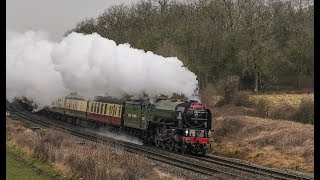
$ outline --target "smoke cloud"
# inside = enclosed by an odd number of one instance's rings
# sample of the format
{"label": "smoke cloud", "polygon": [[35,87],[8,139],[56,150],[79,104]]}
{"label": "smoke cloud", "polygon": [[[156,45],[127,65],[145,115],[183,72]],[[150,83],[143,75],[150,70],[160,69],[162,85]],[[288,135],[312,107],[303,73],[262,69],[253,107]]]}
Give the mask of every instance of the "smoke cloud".
{"label": "smoke cloud", "polygon": [[59,97],[64,96],[71,92],[77,92],[86,98],[91,99],[95,96],[109,95],[115,97],[121,97],[125,94],[132,95],[136,97],[146,94],[151,97],[157,96],[161,94],[169,96],[173,93],[183,94],[190,99],[196,98],[198,83],[196,75],[183,66],[183,63],[175,57],[164,58],[149,51],[148,52],[130,47],[130,44],[121,44],[117,45],[114,41],[104,38],[97,34],[84,35],[77,33],[71,33],[60,42],[53,42],[49,40],[48,35],[43,32],[37,31],[30,31],[22,34],[16,33],[8,33],[6,43],[6,87],[7,97],[9,100],[16,96],[23,96],[33,99],[43,105],[49,105],[51,101]]}
{"label": "smoke cloud", "polygon": [[51,59],[51,53],[55,45],[55,44],[48,41],[48,35],[43,32],[36,32],[30,31],[23,34],[12,32],[7,33],[6,44],[6,96],[10,101],[15,97],[19,97],[24,96],[32,99],[41,105],[47,105],[51,103],[51,101],[67,92],[64,86],[60,73],[54,70],[55,66]]}

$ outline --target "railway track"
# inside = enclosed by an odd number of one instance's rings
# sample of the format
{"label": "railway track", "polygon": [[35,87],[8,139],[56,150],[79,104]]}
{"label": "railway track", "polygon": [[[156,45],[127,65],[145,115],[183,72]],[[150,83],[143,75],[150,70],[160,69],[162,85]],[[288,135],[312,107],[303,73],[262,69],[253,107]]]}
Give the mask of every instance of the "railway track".
{"label": "railway track", "polygon": [[120,147],[127,151],[138,154],[142,154],[147,157],[154,160],[168,164],[191,171],[207,175],[213,175],[217,173],[223,173],[235,178],[254,179],[286,179],[284,180],[293,179],[300,179],[307,180],[314,179],[313,175],[289,171],[285,171],[263,167],[252,164],[244,163],[226,158],[216,156],[198,157],[182,155],[148,146],[143,146],[97,135],[93,133],[85,132],[77,128],[69,126],[71,125],[59,121],[59,124],[27,112],[22,111],[15,107],[16,106],[12,103],[7,106],[7,110],[11,112],[15,116],[46,127],[52,127],[64,130],[75,136],[89,140],[99,142],[103,142],[115,147]]}
{"label": "railway track", "polygon": [[229,158],[225,158],[217,156],[211,155],[206,156],[208,157],[199,157],[200,160],[204,161],[221,165],[226,167],[235,168],[248,172],[250,172],[258,174],[263,176],[267,176],[278,179],[314,179],[313,177],[304,173],[301,173],[292,171],[288,171],[285,173],[281,170],[259,166],[255,164],[250,164],[242,162],[240,162],[236,160],[232,160]]}

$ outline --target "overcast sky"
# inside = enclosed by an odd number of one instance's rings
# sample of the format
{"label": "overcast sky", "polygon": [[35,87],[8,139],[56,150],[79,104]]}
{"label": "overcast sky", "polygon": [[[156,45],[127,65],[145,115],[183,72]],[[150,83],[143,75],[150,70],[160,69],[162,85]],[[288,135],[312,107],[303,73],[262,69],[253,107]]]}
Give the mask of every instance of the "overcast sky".
{"label": "overcast sky", "polygon": [[86,18],[96,17],[109,7],[113,5],[116,5],[124,3],[127,4],[138,2],[140,0],[6,0],[6,29],[20,32],[24,32],[30,30],[44,30],[50,33],[50,36],[52,39],[59,40],[66,31],[72,28],[80,21]]}

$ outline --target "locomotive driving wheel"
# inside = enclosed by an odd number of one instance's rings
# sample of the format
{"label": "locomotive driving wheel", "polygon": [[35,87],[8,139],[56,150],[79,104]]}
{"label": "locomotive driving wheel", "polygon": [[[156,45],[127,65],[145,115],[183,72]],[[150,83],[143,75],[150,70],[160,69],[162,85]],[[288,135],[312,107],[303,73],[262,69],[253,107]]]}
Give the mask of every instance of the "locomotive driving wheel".
{"label": "locomotive driving wheel", "polygon": [[187,149],[184,143],[181,145],[181,150],[182,154],[185,154],[187,151]]}
{"label": "locomotive driving wheel", "polygon": [[180,148],[178,144],[176,142],[174,146],[174,150],[177,154],[178,153]]}
{"label": "locomotive driving wheel", "polygon": [[156,147],[160,147],[160,141],[159,140],[155,140],[155,143]]}
{"label": "locomotive driving wheel", "polygon": [[175,142],[172,140],[169,144],[169,150],[172,151],[175,149]]}
{"label": "locomotive driving wheel", "polygon": [[167,144],[166,143],[162,141],[163,142],[160,142],[162,149],[166,149],[167,145],[166,147]]}

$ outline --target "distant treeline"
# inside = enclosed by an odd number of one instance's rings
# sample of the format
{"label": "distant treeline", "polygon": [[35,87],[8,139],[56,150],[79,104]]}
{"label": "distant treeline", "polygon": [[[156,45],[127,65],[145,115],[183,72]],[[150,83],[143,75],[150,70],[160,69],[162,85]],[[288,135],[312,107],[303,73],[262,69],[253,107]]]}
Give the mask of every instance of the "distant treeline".
{"label": "distant treeline", "polygon": [[176,56],[192,71],[197,75],[201,86],[231,77],[238,77],[242,89],[250,89],[258,91],[274,90],[276,88],[313,88],[314,60],[314,10],[313,1],[303,0],[213,0],[187,1],[157,0],[144,0],[134,5],[120,5],[109,8],[97,18],[86,19],[77,24],[74,28],[66,33],[77,32],[88,34],[96,32],[102,36],[113,40],[119,44],[128,42],[133,47],[165,56]]}

